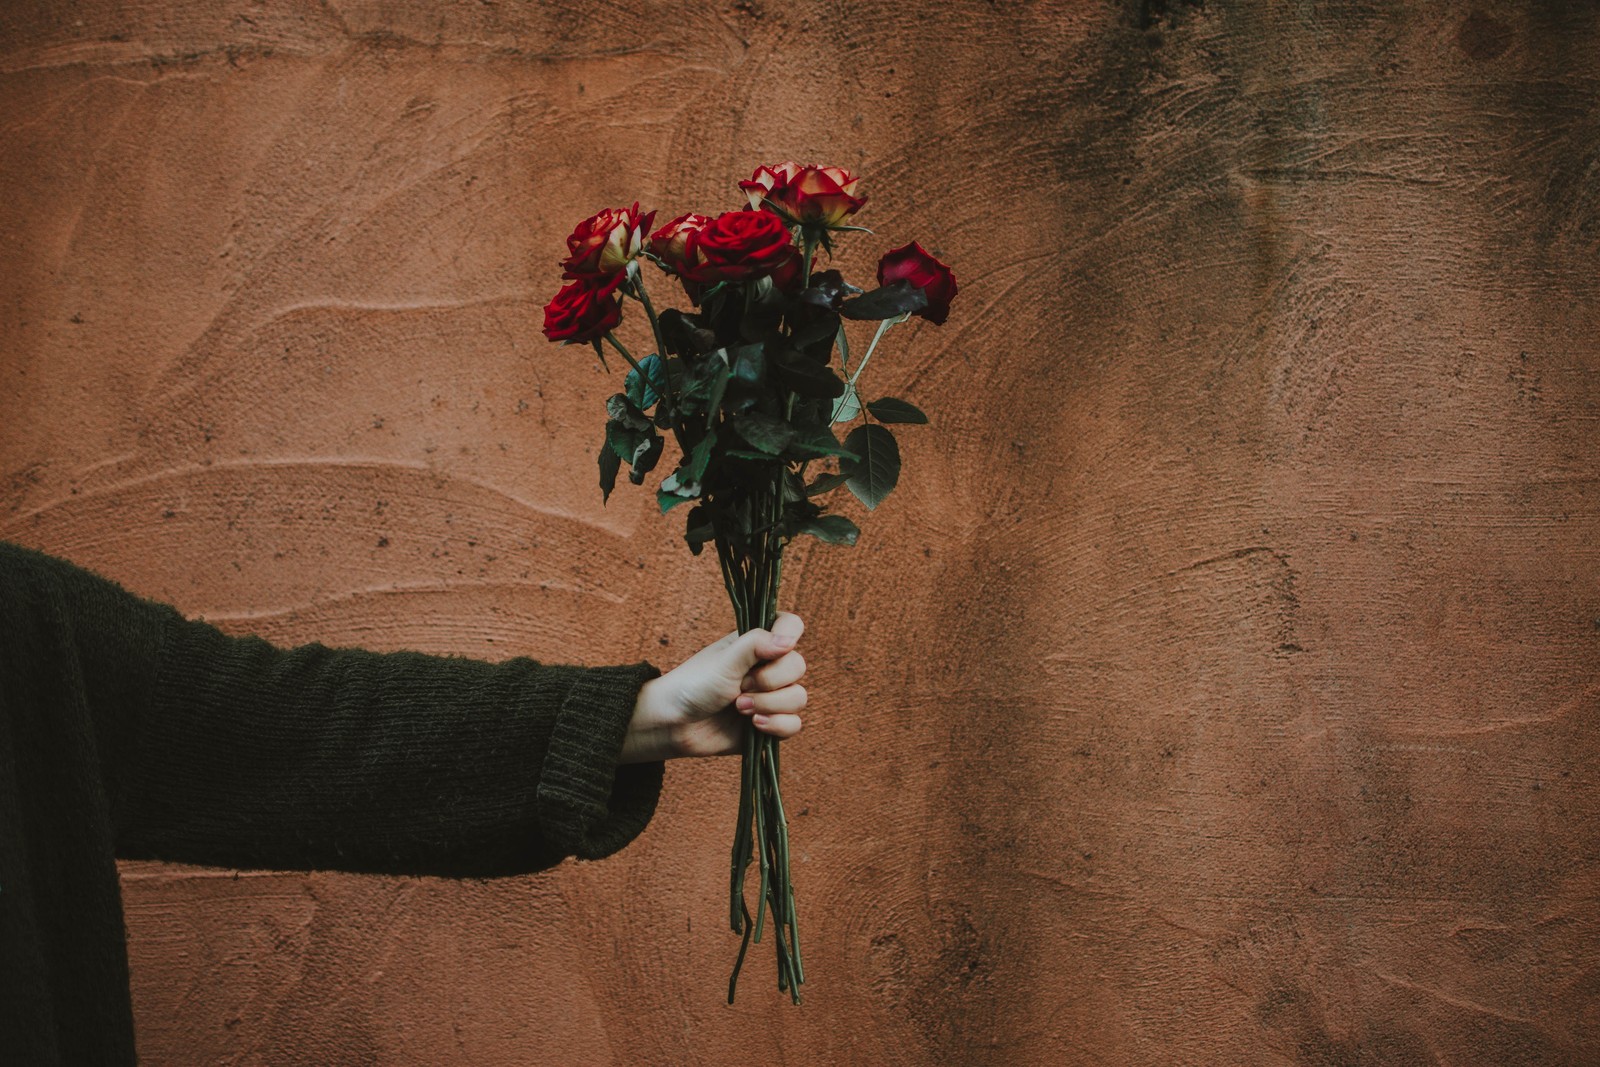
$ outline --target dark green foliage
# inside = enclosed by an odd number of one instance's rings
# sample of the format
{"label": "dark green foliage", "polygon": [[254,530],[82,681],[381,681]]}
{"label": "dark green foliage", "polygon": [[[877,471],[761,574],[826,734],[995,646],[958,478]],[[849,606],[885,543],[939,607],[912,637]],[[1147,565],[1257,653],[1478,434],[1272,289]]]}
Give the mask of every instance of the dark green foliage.
{"label": "dark green foliage", "polygon": [[796,352],[793,357],[778,364],[776,370],[779,381],[790,390],[803,396],[830,399],[842,396],[847,384],[825,365],[819,364],[802,354]]}
{"label": "dark green foliage", "polygon": [[906,401],[891,397],[869,402],[866,406],[868,411],[874,418],[883,423],[928,424],[928,418],[920,409]]}
{"label": "dark green foliage", "polygon": [[858,526],[852,520],[840,515],[824,515],[803,523],[795,530],[799,534],[809,534],[827,543],[853,546],[857,541],[860,532]]}
{"label": "dark green foliage", "polygon": [[646,373],[642,378],[639,371],[630,369],[625,378],[626,399],[639,409],[647,410],[655,405],[659,397],[668,391],[665,366],[659,355],[651,354],[640,361],[640,368]]}
{"label": "dark green foliage", "polygon": [[756,412],[751,414],[735,416],[732,420],[733,429],[752,447],[771,456],[778,456],[795,437],[795,428],[787,421],[776,416]]}
{"label": "dark green foliage", "polygon": [[609,496],[614,488],[621,461],[615,450],[604,443],[599,452],[598,462],[600,473],[600,484],[603,494],[603,503],[608,502]]}
{"label": "dark green foliage", "polygon": [[843,445],[859,458],[841,460],[841,471],[847,475],[847,487],[869,509],[875,509],[897,484],[901,464],[898,446],[892,434],[882,426],[868,424],[857,427],[847,438]]}
{"label": "dark green foliage", "polygon": [[838,308],[839,313],[846,318],[861,320],[884,320],[919,310],[927,306],[926,294],[921,288],[912,286],[909,282],[901,281],[868,292],[861,296],[841,303]]}
{"label": "dark green foliage", "polygon": [[[658,465],[669,433],[680,448],[679,464],[662,482],[656,499],[662,511],[693,502],[685,530],[685,542],[697,554],[709,540],[720,539],[741,549],[757,550],[768,537],[779,538],[772,549],[803,533],[833,544],[854,544],[859,532],[845,516],[823,514],[814,500],[844,485],[869,509],[875,509],[898,483],[901,460],[896,440],[883,425],[858,424],[841,443],[832,425],[861,418],[864,405],[841,372],[849,355],[841,320],[877,320],[881,331],[927,303],[921,290],[902,282],[864,292],[832,269],[815,272],[803,292],[788,295],[765,279],[743,284],[720,283],[703,289],[698,310],[665,309],[656,319],[658,352],[646,356],[626,375],[624,391],[608,398],[606,445],[598,459],[602,495],[608,500],[624,463],[635,485]],[[878,424],[924,424],[928,417],[908,401],[888,397],[864,403],[865,412]],[[808,465],[836,460],[839,470],[804,477]],[[771,500],[776,485],[781,499],[770,507],[759,500]]]}

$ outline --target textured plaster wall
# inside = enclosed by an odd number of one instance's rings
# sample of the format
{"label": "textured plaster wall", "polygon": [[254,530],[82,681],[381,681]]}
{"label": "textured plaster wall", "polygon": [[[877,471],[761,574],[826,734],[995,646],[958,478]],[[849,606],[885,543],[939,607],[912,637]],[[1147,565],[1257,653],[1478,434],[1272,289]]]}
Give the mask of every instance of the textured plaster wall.
{"label": "textured plaster wall", "polygon": [[783,600],[808,618],[815,720],[785,760],[811,983],[802,1010],[779,999],[761,953],[732,1011],[720,996],[735,942],[722,923],[735,763],[672,767],[660,817],[614,860],[493,884],[124,865],[138,1036],[147,1063],[1572,1064],[1600,1062],[1600,15],[1586,2],[1179,2],[714,3],[8,0],[0,20],[0,536],[59,553],[241,634],[499,657],[670,664],[729,625],[719,581],[632,486],[601,508],[592,459],[610,378],[584,350],[548,347],[537,331],[564,234],[578,217],[637,197],[670,213],[722,208],[755,163],[794,156],[858,167],[873,198],[843,265],[865,275],[882,248],[917,237],[953,263],[964,286],[948,327],[906,330],[868,377],[934,412],[936,429],[902,434],[907,473],[854,550],[807,547],[795,556]]}

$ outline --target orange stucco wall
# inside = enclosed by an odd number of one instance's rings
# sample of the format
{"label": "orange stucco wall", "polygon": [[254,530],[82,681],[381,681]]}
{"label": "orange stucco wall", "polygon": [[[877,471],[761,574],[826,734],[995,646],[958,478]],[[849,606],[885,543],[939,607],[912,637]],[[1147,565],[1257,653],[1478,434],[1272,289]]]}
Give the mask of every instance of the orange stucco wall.
{"label": "orange stucco wall", "polygon": [[592,460],[614,375],[538,333],[565,233],[584,214],[636,198],[669,214],[735,206],[734,183],[760,162],[796,156],[858,168],[872,199],[840,263],[864,277],[883,248],[917,238],[953,263],[963,286],[948,326],[905,330],[868,372],[873,389],[922,403],[937,426],[901,435],[907,470],[854,549],[797,550],[782,599],[807,618],[814,720],[784,759],[809,979],[806,1006],[790,1008],[758,955],[731,1010],[721,1000],[735,942],[722,921],[736,763],[673,765],[660,815],[641,841],[611,860],[493,884],[123,866],[139,1043],[148,1064],[1556,1064],[1600,1061],[1600,16],[1582,3],[1224,2],[713,3],[13,0],[0,25],[0,536],[58,553],[236,632],[391,649],[667,666],[730,625],[718,577],[630,485],[601,507]]}

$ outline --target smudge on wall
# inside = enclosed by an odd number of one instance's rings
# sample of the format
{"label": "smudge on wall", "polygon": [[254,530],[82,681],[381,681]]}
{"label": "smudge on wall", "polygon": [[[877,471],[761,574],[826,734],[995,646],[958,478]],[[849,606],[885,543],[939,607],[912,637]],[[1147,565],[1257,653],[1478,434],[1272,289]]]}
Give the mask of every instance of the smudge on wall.
{"label": "smudge on wall", "polygon": [[1598,14],[1566,4],[859,3],[240,4],[37,0],[0,13],[0,536],[56,552],[239,633],[483,656],[671,664],[730,624],[712,563],[690,559],[647,495],[624,486],[603,509],[593,477],[603,398],[617,387],[584,349],[547,346],[537,329],[567,228],[599,207],[638,199],[669,214],[739,205],[734,183],[761,161],[803,156],[859,169],[872,199],[840,265],[865,276],[881,249],[917,238],[956,266],[963,288],[947,327],[915,327],[875,361],[869,385],[925,406],[936,426],[902,435],[906,473],[855,549],[803,548],[784,595],[808,619],[815,719],[786,759],[809,975],[807,1006],[795,1011],[751,974],[733,1011],[720,995],[734,943],[720,919],[735,766],[673,766],[661,814],[642,840],[612,860],[494,884],[124,866],[139,1041],[145,1062],[615,1063],[1582,1063],[1600,1057],[1600,732],[1600,282]]}

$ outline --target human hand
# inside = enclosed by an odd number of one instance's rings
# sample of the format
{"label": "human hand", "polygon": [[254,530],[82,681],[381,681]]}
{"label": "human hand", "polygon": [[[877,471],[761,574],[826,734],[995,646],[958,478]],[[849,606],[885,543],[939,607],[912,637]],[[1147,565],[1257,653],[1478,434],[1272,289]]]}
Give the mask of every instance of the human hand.
{"label": "human hand", "polygon": [[807,669],[803,657],[794,649],[805,627],[796,614],[780,613],[771,629],[729,634],[641,688],[620,758],[621,763],[647,762],[677,757],[727,755],[741,751],[745,717],[753,720],[756,729],[782,739],[798,734],[808,694],[798,683]]}

